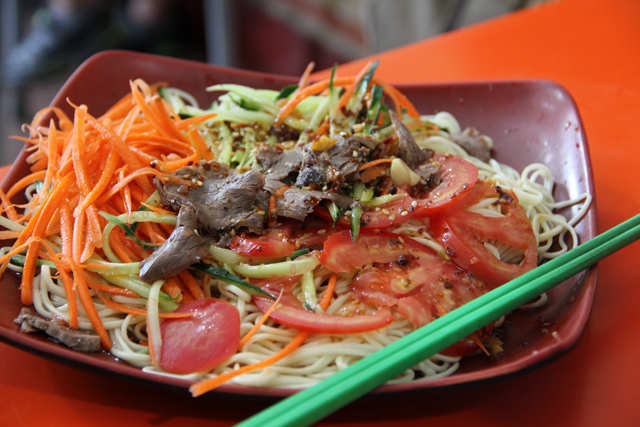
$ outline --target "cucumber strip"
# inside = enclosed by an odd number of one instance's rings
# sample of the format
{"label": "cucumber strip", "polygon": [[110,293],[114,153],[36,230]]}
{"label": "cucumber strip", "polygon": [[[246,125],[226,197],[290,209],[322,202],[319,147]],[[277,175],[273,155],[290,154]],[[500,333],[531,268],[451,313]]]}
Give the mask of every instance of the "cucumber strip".
{"label": "cucumber strip", "polygon": [[[10,262],[15,265],[22,266],[24,266],[26,259],[26,255],[16,254],[10,258]],[[39,259],[36,262],[36,267],[40,267],[44,265],[46,265],[53,269],[57,269],[56,265],[52,262],[47,260]]]}
{"label": "cucumber strip", "polygon": [[302,275],[301,286],[304,302],[309,305],[312,309],[317,305],[317,298],[315,286],[314,277],[313,271],[308,271]]}
{"label": "cucumber strip", "polygon": [[362,202],[363,205],[368,208],[373,207],[381,206],[401,198],[406,196],[403,194],[387,194],[379,197],[375,197],[368,201],[364,200]]}
{"label": "cucumber strip", "polygon": [[359,234],[360,228],[360,221],[363,211],[362,207],[358,204],[357,206],[353,206],[351,210],[351,214],[350,223],[351,228],[352,240],[355,242]]}
{"label": "cucumber strip", "polygon": [[312,255],[302,257],[292,260],[268,264],[253,265],[243,264],[233,265],[232,267],[235,272],[245,277],[254,278],[265,278],[291,276],[297,276],[313,270],[318,266],[320,262],[317,256]]}
{"label": "cucumber strip", "polygon": [[202,262],[194,264],[191,267],[199,271],[203,272],[227,283],[234,284],[240,287],[252,296],[265,296],[274,299],[270,294],[260,288],[253,285],[239,277],[222,268]]}
{"label": "cucumber strip", "polygon": [[298,84],[294,84],[283,87],[278,93],[275,98],[275,100],[277,100],[289,97],[298,87]]}
{"label": "cucumber strip", "polygon": [[290,260],[294,260],[294,259],[306,254],[307,254],[311,251],[307,248],[305,249],[295,250],[289,258]]}
{"label": "cucumber strip", "polygon": [[128,237],[141,247],[146,250],[153,250],[157,249],[160,245],[140,239],[130,227],[115,216],[101,210],[100,215],[102,216],[108,221],[118,226],[124,230],[126,236]]}
{"label": "cucumber strip", "polygon": [[[128,276],[116,276],[106,275],[102,277],[108,282],[115,285],[132,291],[144,298],[148,298],[151,287],[150,285],[136,277]],[[167,312],[173,311],[178,308],[178,306],[171,297],[161,291],[159,298],[159,303],[162,309]]]}
{"label": "cucumber strip", "polygon": [[381,108],[381,104],[384,91],[383,87],[378,85],[373,85],[372,90],[371,101],[363,133],[365,135],[370,135],[373,126],[377,123],[379,116]]}

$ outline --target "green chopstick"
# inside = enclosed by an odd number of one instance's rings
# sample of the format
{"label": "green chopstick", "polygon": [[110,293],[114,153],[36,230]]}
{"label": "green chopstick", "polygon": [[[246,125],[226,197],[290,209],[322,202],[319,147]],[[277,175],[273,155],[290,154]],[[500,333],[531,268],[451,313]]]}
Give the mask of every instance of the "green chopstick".
{"label": "green chopstick", "polygon": [[263,427],[308,426],[330,414],[424,360],[474,332],[611,254],[640,239],[640,214],[630,219],[570,251],[503,285],[445,315],[312,387],[287,398],[240,423],[239,427]]}

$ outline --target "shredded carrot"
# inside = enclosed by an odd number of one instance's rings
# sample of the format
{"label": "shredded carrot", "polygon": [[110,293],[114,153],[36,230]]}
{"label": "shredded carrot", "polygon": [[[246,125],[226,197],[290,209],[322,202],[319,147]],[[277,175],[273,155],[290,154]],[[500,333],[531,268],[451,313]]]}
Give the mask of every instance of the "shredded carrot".
{"label": "shredded carrot", "polygon": [[[331,83],[331,79],[325,79],[310,85],[299,91],[281,108],[276,117],[274,123],[276,126],[281,125],[286,118],[291,115],[300,102],[310,96],[317,95],[321,93],[329,87]],[[397,114],[401,117],[404,109],[410,117],[419,118],[420,114],[410,101],[399,91],[393,86],[373,76],[372,82],[383,87],[384,91],[392,100],[396,109]],[[334,87],[351,85],[347,92],[351,91],[352,87],[354,92],[358,82],[363,77],[353,76],[335,77],[333,81]],[[345,99],[346,92],[338,103],[345,105],[354,93],[352,91],[350,96]],[[367,73],[369,67],[367,66],[360,72],[359,76]]]}
{"label": "shredded carrot", "polygon": [[[43,236],[53,212],[57,209],[60,202],[65,197],[72,183],[71,177],[67,176],[53,191],[41,209],[38,210],[38,215],[33,217],[28,225],[34,222],[33,232],[32,236],[43,237]],[[22,274],[21,287],[21,299],[24,305],[29,305],[33,303],[32,289],[35,272],[35,267],[40,247],[40,242],[34,240],[29,246]],[[24,229],[23,232],[20,237],[24,236]],[[25,226],[25,230],[29,229]]]}
{"label": "shredded carrot", "polygon": [[14,206],[11,203],[4,191],[0,187],[0,200],[2,204],[2,208],[3,212],[6,212],[7,218],[14,222],[18,222],[18,216]]}
{"label": "shredded carrot", "polygon": [[199,158],[207,161],[214,160],[215,157],[210,147],[208,147],[206,143],[196,128],[194,128],[187,133],[193,147],[197,153]]}
{"label": "shredded carrot", "polygon": [[344,93],[339,100],[336,106],[338,110],[339,110],[346,106],[353,97],[358,86],[360,82],[368,72],[372,63],[370,60],[361,70],[354,78],[351,84]]}
{"label": "shredded carrot", "polygon": [[22,178],[18,181],[7,191],[6,196],[9,200],[13,198],[16,194],[30,185],[37,181],[42,181],[46,175],[46,171],[38,171],[30,174]]}
{"label": "shredded carrot", "polygon": [[218,113],[210,113],[208,114],[204,114],[197,116],[192,117],[176,122],[177,129],[183,129],[203,122],[216,117]]}
{"label": "shredded carrot", "polygon": [[274,227],[277,219],[276,211],[276,207],[277,201],[290,187],[288,186],[284,186],[277,191],[277,192],[272,194],[270,198],[269,207],[269,211],[267,216],[268,218],[268,227],[270,228]]}
{"label": "shredded carrot", "polygon": [[384,163],[388,163],[392,162],[392,159],[386,158],[380,158],[367,163],[363,164],[358,167],[358,171],[361,171],[371,167],[377,165]]}
{"label": "shredded carrot", "polygon": [[[296,93],[280,110],[274,123],[276,126],[281,125],[285,118],[289,116],[301,101],[310,96],[316,95],[328,88],[331,80],[327,79],[315,83],[308,86]],[[353,77],[340,77],[334,79],[334,85],[339,86],[353,82]]]}
{"label": "shredded carrot", "polygon": [[201,285],[195,280],[189,271],[183,269],[178,275],[180,279],[184,284],[193,298],[197,300],[205,298],[204,292]]}
{"label": "shredded carrot", "polygon": [[100,338],[101,344],[106,350],[110,350],[113,344],[92,300],[87,282],[85,277],[85,273],[77,264],[73,263],[72,265],[72,269],[74,276],[74,283],[81,303],[94,329]]}
{"label": "shredded carrot", "polygon": [[[107,297],[101,292],[98,292],[97,295],[104,303],[104,304],[113,309],[125,313],[129,314],[145,316],[147,315],[147,311],[143,309],[134,308],[118,303]],[[192,317],[196,312],[180,313],[166,313],[160,312],[157,317],[164,318],[181,318]]]}
{"label": "shredded carrot", "polygon": [[[214,389],[232,379],[243,374],[253,372],[262,369],[271,365],[282,359],[297,349],[311,334],[309,331],[300,331],[282,350],[270,357],[260,362],[244,366],[240,368],[207,380],[192,385],[189,390],[195,398],[196,397]],[[337,282],[337,275],[333,274],[330,279],[326,290],[319,303],[323,310],[327,310]]]}
{"label": "shredded carrot", "polygon": [[298,89],[297,87],[296,91],[300,91],[306,87],[308,83],[309,77],[311,73],[315,67],[315,62],[311,60],[307,66],[302,74],[298,84]]}
{"label": "shredded carrot", "polygon": [[241,349],[255,334],[266,321],[279,303],[283,294],[283,291],[281,291],[278,297],[271,306],[256,323],[251,329],[240,341],[238,345],[238,349]]}
{"label": "shredded carrot", "polygon": [[78,329],[78,311],[75,288],[72,280],[68,273],[62,268],[58,268],[58,272],[63,283],[68,305],[68,323],[71,328]]}

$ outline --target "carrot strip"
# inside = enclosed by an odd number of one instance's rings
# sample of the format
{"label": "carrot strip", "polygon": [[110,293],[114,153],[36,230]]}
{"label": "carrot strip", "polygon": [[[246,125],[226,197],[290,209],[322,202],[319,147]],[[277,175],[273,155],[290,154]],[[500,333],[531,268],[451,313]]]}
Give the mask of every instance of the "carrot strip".
{"label": "carrot strip", "polygon": [[[154,175],[160,177],[164,176],[161,172],[149,167],[145,167],[137,170],[131,173],[124,178],[117,184],[112,187],[107,191],[103,194],[100,197],[96,202],[97,205],[101,205],[116,194],[125,186],[130,182],[137,179],[146,175]],[[151,194],[153,193],[148,193],[147,197]]]}
{"label": "carrot strip", "polygon": [[372,63],[370,60],[361,70],[354,78],[353,81],[339,100],[336,106],[337,109],[340,110],[346,106],[353,96],[360,82],[368,72]]}
{"label": "carrot strip", "polygon": [[311,73],[315,67],[315,62],[311,61],[307,66],[304,71],[299,81],[298,87],[296,91],[299,91],[304,89],[308,84],[309,77]]}
{"label": "carrot strip", "polygon": [[377,165],[384,163],[388,163],[392,162],[392,159],[386,158],[380,158],[382,159],[377,159],[361,165],[358,167],[358,171],[361,171],[371,167]]}
{"label": "carrot strip", "polygon": [[68,312],[68,323],[71,328],[76,329],[78,328],[78,309],[77,304],[76,295],[73,282],[71,278],[67,272],[63,268],[59,268],[57,264],[56,265],[61,279],[63,283],[64,288],[67,300]]}
{"label": "carrot strip", "polygon": [[[114,295],[127,296],[125,297],[137,298],[140,296],[134,292],[124,288],[115,287],[102,284],[98,282],[92,280],[88,280],[87,282],[90,288],[97,291]],[[89,267],[86,264],[85,267]]]}
{"label": "carrot strip", "polygon": [[402,108],[406,109],[409,116],[413,118],[419,118],[420,114],[410,101],[406,97],[406,96],[399,91],[393,86],[374,77],[372,80],[376,84],[381,85],[384,89],[385,93],[389,95],[395,104],[397,113],[399,117],[402,117]]}
{"label": "carrot strip", "polygon": [[16,211],[13,205],[1,187],[0,189],[0,200],[2,205],[2,209],[7,215],[8,219],[14,222],[18,222],[18,216]]}
{"label": "carrot strip", "polygon": [[18,235],[22,232],[18,231],[2,230],[4,231],[0,231],[0,240],[4,240],[15,239],[20,236]]}
{"label": "carrot strip", "polygon": [[197,128],[195,128],[190,130],[187,134],[191,143],[199,158],[208,161],[214,160],[215,156],[210,147],[206,143],[200,134]]}
{"label": "carrot strip", "polygon": [[74,216],[78,216],[83,211],[87,209],[89,205],[93,204],[97,200],[107,187],[110,182],[118,164],[119,157],[112,145],[112,148],[108,155],[106,163],[100,178],[93,188],[83,199],[74,212]]}
{"label": "carrot strip", "polygon": [[46,175],[46,171],[39,171],[37,172],[33,172],[17,181],[8,191],[6,194],[7,199],[11,199],[20,191],[37,181],[42,181]]}
{"label": "carrot strip", "polygon": [[283,294],[283,291],[281,291],[278,297],[275,301],[271,306],[256,323],[251,329],[240,341],[238,345],[239,350],[255,335],[262,325],[266,322],[273,311],[279,303]]}
{"label": "carrot strip", "polygon": [[72,244],[71,251],[72,255],[71,259],[73,259],[76,263],[80,263],[83,248],[84,234],[84,227],[86,216],[81,214],[80,216],[76,217],[74,221],[72,233]]}
{"label": "carrot strip", "polygon": [[[146,310],[130,307],[124,305],[114,301],[112,299],[108,298],[102,293],[98,291],[97,295],[102,301],[106,305],[111,308],[118,311],[129,314],[146,316],[147,312]],[[192,317],[196,312],[182,313],[164,313],[160,312],[162,313],[158,313],[158,317],[163,318],[181,318]]]}
{"label": "carrot strip", "polygon": [[[285,118],[289,116],[301,101],[309,96],[317,95],[329,87],[330,83],[329,78],[315,83],[306,87],[295,94],[279,111],[273,124],[277,126],[283,123]],[[355,79],[352,77],[340,77],[334,79],[334,85],[339,86],[350,83]]]}
{"label": "carrot strip", "polygon": [[[37,217],[32,218],[28,225],[35,222],[32,235],[39,237],[43,237],[45,231],[54,212],[57,208],[61,200],[65,198],[68,191],[72,183],[71,177],[69,174],[65,179],[58,184],[39,211]],[[24,264],[21,283],[20,287],[21,291],[21,299],[24,305],[31,305],[33,301],[32,289],[36,263],[40,246],[40,242],[34,240],[29,246]],[[27,226],[24,230],[28,230]],[[24,235],[24,231],[20,237]]]}
{"label": "carrot strip", "polygon": [[[130,171],[136,171],[144,167],[130,148],[124,141],[124,140],[97,120],[89,115],[87,115],[86,119],[89,125],[95,129],[102,137],[109,140],[126,165],[128,166]],[[136,181],[146,193],[152,194],[155,190],[149,181],[141,177],[139,177]]]}
{"label": "carrot strip", "polygon": [[176,127],[179,129],[183,129],[203,122],[217,116],[217,113],[207,113],[209,114],[204,114],[197,116],[187,118],[176,122]]}
{"label": "carrot strip", "polygon": [[189,271],[183,269],[178,275],[180,279],[188,289],[190,293],[196,300],[205,298],[204,292],[201,285],[194,278]]}
{"label": "carrot strip", "polygon": [[106,350],[110,350],[113,344],[106,329],[99,316],[90,294],[84,271],[76,264],[72,262],[72,269],[74,277],[74,283],[81,303],[88,318],[94,329],[100,338],[102,345]]}

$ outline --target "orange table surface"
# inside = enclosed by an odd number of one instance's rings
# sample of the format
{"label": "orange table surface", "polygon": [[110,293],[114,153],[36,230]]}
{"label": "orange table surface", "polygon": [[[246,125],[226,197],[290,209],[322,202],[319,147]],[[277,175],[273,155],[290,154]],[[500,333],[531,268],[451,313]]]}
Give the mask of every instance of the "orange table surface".
{"label": "orange table surface", "polygon": [[[634,126],[640,119],[640,3],[636,0],[564,0],[524,11],[380,54],[379,76],[390,82],[426,82],[528,78],[542,78],[556,81],[568,89],[576,101],[585,124],[595,178],[601,232],[640,212],[640,192],[634,185],[640,182],[640,139]],[[572,352],[547,366],[507,379],[454,391],[384,400],[359,400],[322,421],[319,425],[342,426],[416,426],[420,425],[527,426],[633,426],[640,425],[640,309],[640,273],[637,262],[640,247],[637,242],[600,263],[598,285],[592,315],[583,338]],[[140,384],[51,361],[0,343],[0,426],[111,426],[115,425],[200,426],[230,426],[265,407],[267,403],[220,397],[189,398],[185,393]],[[342,66],[345,71],[360,69],[362,60]]]}

